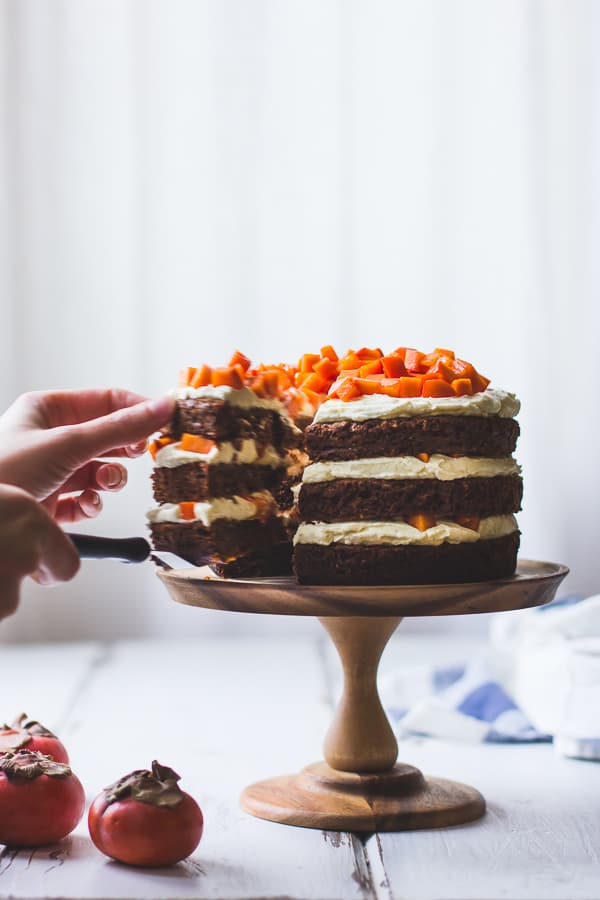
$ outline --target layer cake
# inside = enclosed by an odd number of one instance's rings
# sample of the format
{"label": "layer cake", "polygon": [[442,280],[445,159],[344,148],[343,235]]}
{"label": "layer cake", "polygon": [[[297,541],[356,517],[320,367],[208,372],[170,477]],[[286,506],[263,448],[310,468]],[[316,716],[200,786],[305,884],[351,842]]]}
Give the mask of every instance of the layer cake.
{"label": "layer cake", "polygon": [[242,576],[291,572],[291,539],[289,519],[291,500],[290,483],[301,476],[301,432],[290,416],[288,408],[307,414],[307,405],[294,396],[295,388],[278,370],[252,371],[248,358],[237,352],[227,368],[213,369],[207,366],[185,370],[176,394],[176,408],[170,427],[153,442],[151,449],[155,462],[152,478],[156,507],[147,514],[154,548],[174,552],[195,565],[210,565],[218,574]]}
{"label": "layer cake", "polygon": [[298,499],[299,525],[295,535],[294,566],[299,581],[308,584],[392,584],[469,582],[510,576],[514,571],[520,535],[514,514],[520,509],[522,494],[521,470],[512,456],[520,430],[515,418],[520,404],[513,394],[495,389],[472,366],[443,349],[426,355],[404,347],[385,358],[380,350],[364,350],[338,361],[338,378],[329,386],[328,398],[318,409],[313,423],[305,431],[305,443],[310,462],[304,471]]}

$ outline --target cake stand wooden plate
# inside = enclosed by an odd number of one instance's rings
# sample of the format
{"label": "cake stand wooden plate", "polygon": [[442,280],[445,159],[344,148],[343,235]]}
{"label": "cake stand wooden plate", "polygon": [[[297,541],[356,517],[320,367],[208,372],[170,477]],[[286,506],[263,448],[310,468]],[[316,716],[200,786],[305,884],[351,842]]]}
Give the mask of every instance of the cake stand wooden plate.
{"label": "cake stand wooden plate", "polygon": [[398,744],[380,701],[377,689],[377,670],[383,649],[403,617],[499,612],[537,606],[550,602],[569,569],[559,564],[520,559],[515,576],[495,581],[446,585],[346,586],[309,586],[297,584],[293,578],[249,579],[221,579],[206,569],[156,570],[175,601],[204,608],[250,613],[317,616],[338,650],[344,673],[343,694],[324,743],[325,761],[309,765],[298,774],[271,778],[246,787],[240,800],[244,809],[255,816],[277,822],[315,828],[363,832],[404,830],[455,825],[475,820],[485,813],[485,800],[475,788],[443,779],[427,777],[411,765],[397,764]]}

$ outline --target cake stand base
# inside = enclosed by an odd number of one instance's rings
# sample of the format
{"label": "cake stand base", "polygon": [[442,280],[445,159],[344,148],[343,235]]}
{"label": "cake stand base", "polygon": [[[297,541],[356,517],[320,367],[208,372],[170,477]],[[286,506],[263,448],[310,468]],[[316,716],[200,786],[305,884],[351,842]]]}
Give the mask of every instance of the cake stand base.
{"label": "cake stand base", "polygon": [[425,778],[417,768],[399,763],[387,772],[365,775],[334,770],[323,761],[304,768],[299,774],[272,778],[250,785],[241,794],[241,807],[254,816],[283,824],[338,831],[366,832],[411,830],[459,825],[479,818],[485,814],[485,800],[475,788],[440,778]]}
{"label": "cake stand base", "polygon": [[468,786],[440,778],[425,778],[419,770],[409,765],[396,764],[399,747],[377,692],[377,673],[380,657],[391,635],[405,616],[453,615],[514,610],[548,604],[569,569],[556,563],[520,560],[514,576],[494,581],[443,585],[301,586],[291,578],[233,580],[217,578],[203,569],[159,571],[159,576],[177,602],[200,607],[252,613],[317,616],[338,651],[343,671],[343,692],[324,744],[325,761],[308,766],[296,775],[274,777],[247,787],[240,798],[243,808],[252,815],[279,823],[337,831],[363,832],[408,830],[458,825],[478,819],[485,814],[485,801],[478,791]]}

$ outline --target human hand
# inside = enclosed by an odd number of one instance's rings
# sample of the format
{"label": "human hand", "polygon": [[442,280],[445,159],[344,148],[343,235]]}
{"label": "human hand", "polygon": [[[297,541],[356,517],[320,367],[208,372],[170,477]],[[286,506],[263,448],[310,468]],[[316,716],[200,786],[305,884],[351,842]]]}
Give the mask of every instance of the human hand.
{"label": "human hand", "polygon": [[47,511],[59,522],[73,522],[97,515],[102,508],[99,490],[117,491],[127,483],[127,470],[119,463],[101,461],[105,457],[135,457],[144,451],[147,437],[167,422],[172,416],[174,401],[165,397],[154,401],[121,389],[77,390],[27,393],[19,397],[0,419],[0,482],[21,488],[43,504]]}
{"label": "human hand", "polygon": [[0,484],[0,619],[12,614],[18,606],[20,585],[23,578],[30,574],[38,583],[45,584],[69,580],[77,573],[80,563],[79,556],[73,544],[47,511],[28,493],[17,487]]}

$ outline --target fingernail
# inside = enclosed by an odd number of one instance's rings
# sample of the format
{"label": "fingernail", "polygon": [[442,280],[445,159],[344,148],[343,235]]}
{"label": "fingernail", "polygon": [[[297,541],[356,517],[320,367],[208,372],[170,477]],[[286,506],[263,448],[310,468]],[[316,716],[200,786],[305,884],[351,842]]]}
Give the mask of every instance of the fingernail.
{"label": "fingernail", "polygon": [[40,566],[33,574],[32,572],[32,578],[40,585],[48,585],[52,583],[52,578],[49,572],[46,568]]}
{"label": "fingernail", "polygon": [[101,499],[99,495],[95,492],[91,492],[88,494],[86,494],[85,501],[96,507],[101,506]]}
{"label": "fingernail", "polygon": [[118,466],[113,465],[109,465],[102,468],[102,481],[106,487],[114,489],[120,486],[126,480],[125,475],[125,471]]}
{"label": "fingernail", "polygon": [[144,440],[132,445],[127,448],[127,454],[133,456],[137,456],[142,454],[146,452],[148,445],[148,441]]}

